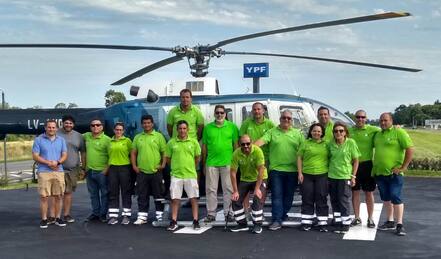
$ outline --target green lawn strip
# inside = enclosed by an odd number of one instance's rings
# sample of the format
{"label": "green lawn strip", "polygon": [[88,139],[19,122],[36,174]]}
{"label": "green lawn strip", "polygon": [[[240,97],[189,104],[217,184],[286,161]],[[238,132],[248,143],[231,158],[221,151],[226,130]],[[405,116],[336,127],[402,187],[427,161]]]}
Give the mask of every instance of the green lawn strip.
{"label": "green lawn strip", "polygon": [[428,130],[407,130],[409,134],[413,141],[415,147],[414,158],[418,159],[422,159],[426,158],[431,159],[436,158],[441,159],[441,145],[438,144],[441,143],[441,132]]}

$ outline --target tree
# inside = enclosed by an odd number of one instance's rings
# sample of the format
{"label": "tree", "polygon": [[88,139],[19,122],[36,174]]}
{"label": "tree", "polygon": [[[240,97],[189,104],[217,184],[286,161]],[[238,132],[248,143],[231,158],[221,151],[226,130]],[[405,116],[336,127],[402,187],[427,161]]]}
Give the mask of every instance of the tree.
{"label": "tree", "polygon": [[74,108],[78,108],[78,105],[75,103],[69,103],[67,107],[69,109]]}
{"label": "tree", "polygon": [[57,109],[66,109],[66,104],[61,102],[62,103],[57,103],[54,108]]}
{"label": "tree", "polygon": [[113,90],[108,90],[105,94],[105,106],[107,107],[117,103],[125,102],[126,100],[126,98],[122,92],[118,92]]}

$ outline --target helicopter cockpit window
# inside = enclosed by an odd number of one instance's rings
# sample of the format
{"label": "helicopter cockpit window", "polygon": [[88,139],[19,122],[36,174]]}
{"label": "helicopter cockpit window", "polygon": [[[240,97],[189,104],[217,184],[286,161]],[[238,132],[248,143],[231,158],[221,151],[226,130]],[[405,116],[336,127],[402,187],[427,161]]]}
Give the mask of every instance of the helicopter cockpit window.
{"label": "helicopter cockpit window", "polygon": [[[246,119],[250,117],[252,117],[252,105],[248,105],[250,106],[243,106],[242,109],[242,122]],[[265,105],[264,104],[265,113],[264,111],[264,116],[267,118],[269,118],[267,106]]]}
{"label": "helicopter cockpit window", "polygon": [[280,113],[285,110],[287,110],[291,111],[293,116],[293,120],[292,122],[294,127],[297,128],[301,129],[304,128],[307,124],[304,113],[303,108],[299,106],[280,106]]}
{"label": "helicopter cockpit window", "polygon": [[231,108],[227,108],[225,109],[226,115],[226,120],[233,122],[233,110]]}
{"label": "helicopter cockpit window", "polygon": [[188,89],[192,91],[193,92],[203,92],[204,90],[204,81],[189,81],[187,82],[186,83],[186,89]]}

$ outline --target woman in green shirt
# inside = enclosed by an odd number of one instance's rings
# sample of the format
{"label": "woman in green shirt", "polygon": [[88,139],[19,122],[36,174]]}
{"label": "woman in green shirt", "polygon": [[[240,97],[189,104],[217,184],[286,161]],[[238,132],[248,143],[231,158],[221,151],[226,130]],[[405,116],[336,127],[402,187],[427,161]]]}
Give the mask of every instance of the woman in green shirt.
{"label": "woman in green shirt", "polygon": [[328,175],[329,181],[329,190],[334,219],[334,221],[337,225],[337,229],[333,232],[338,233],[346,233],[349,229],[351,223],[351,219],[349,215],[350,211],[350,205],[351,187],[355,185],[355,180],[359,162],[360,153],[356,143],[354,140],[349,138],[349,134],[347,126],[340,122],[334,123],[333,131],[334,139],[329,144],[329,148],[330,158]]}
{"label": "woman in green shirt", "polygon": [[325,129],[321,124],[316,123],[310,126],[306,142],[302,143],[297,154],[298,178],[299,182],[301,185],[302,197],[301,216],[302,230],[306,231],[310,231],[313,221],[315,211],[317,218],[320,232],[327,232],[328,208],[327,202],[328,188],[328,179],[327,175],[328,169],[328,150],[327,143],[323,138],[325,134]]}
{"label": "woman in green shirt", "polygon": [[132,192],[131,183],[131,170],[130,159],[129,157],[132,143],[130,139],[124,136],[124,123],[119,122],[114,125],[114,136],[111,140],[108,149],[109,161],[108,178],[109,200],[109,219],[108,224],[113,225],[118,223],[119,209],[119,198],[121,192],[123,210],[122,213],[122,219],[121,224],[126,225],[130,223],[131,209],[131,196]]}

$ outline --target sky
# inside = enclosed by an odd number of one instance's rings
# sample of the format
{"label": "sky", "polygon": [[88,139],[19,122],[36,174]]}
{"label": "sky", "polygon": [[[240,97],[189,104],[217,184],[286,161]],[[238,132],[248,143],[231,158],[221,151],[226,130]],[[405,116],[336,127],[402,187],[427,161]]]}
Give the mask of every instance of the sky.
{"label": "sky", "polygon": [[[243,63],[268,62],[270,78],[261,78],[261,92],[297,94],[324,102],[344,112],[365,109],[371,119],[377,118],[382,112],[392,111],[401,104],[431,104],[441,97],[441,1],[435,0],[372,1],[354,0],[227,0],[223,1],[201,0],[174,1],[94,0],[55,1],[47,0],[0,0],[0,44],[15,43],[78,43],[140,45],[161,47],[192,46],[199,44],[214,44],[222,40],[246,34],[312,23],[392,11],[403,11],[412,13],[410,17],[322,28],[281,34],[243,41],[223,46],[224,50],[233,51],[266,52],[352,60],[424,69],[418,73],[412,73],[323,62],[294,59],[230,55],[212,59],[210,63],[209,76],[218,78],[222,94],[245,94],[252,86],[252,79],[243,78]],[[25,108],[36,106],[51,108],[60,102],[75,103],[84,108],[95,107],[104,107],[104,93],[110,89],[124,92],[128,99],[134,98],[128,94],[131,85],[164,86],[170,81],[190,79],[188,64],[185,60],[156,70],[121,86],[109,86],[115,81],[147,65],[172,56],[170,52],[74,49],[21,49],[0,48],[0,89],[4,91],[6,100],[10,105]]]}

